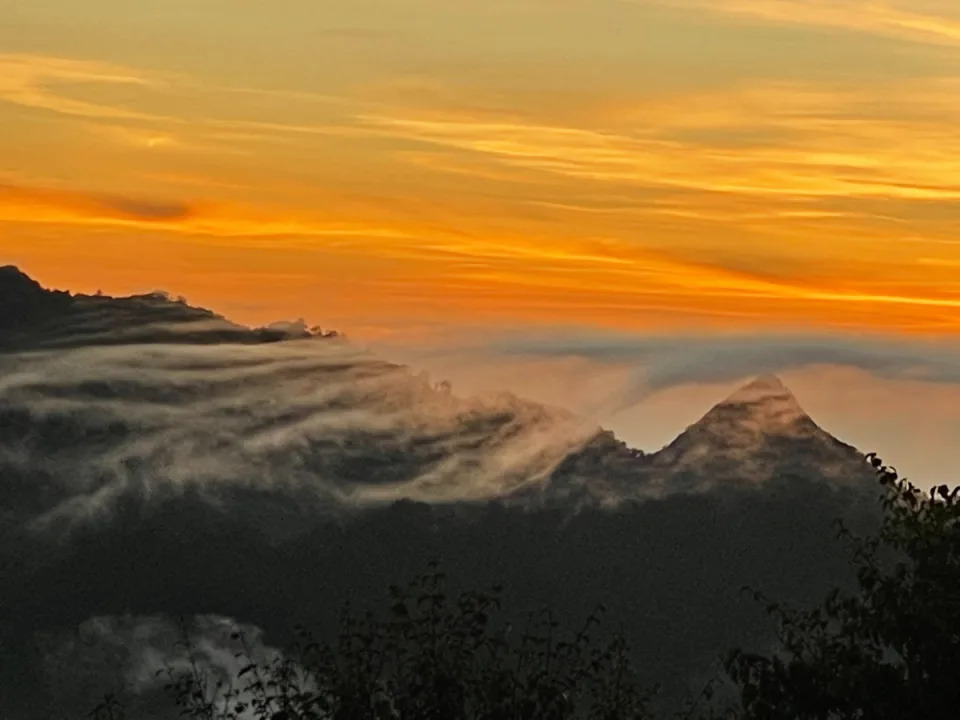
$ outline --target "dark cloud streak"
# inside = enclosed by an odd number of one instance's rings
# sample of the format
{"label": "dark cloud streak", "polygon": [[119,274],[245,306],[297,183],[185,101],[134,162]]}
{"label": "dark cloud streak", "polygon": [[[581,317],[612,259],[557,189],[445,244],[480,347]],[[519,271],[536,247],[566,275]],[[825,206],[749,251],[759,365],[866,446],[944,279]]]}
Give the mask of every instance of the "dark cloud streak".
{"label": "dark cloud streak", "polygon": [[144,221],[172,221],[185,219],[193,215],[194,209],[190,204],[178,201],[154,200],[115,194],[44,187],[29,186],[0,183],[0,205],[5,201],[56,210],[66,210],[86,215],[102,214]]}
{"label": "dark cloud streak", "polygon": [[597,362],[636,365],[636,381],[628,399],[633,403],[645,394],[687,383],[729,382],[756,375],[781,372],[816,365],[833,365],[857,368],[887,378],[910,379],[947,383],[960,383],[960,344],[947,341],[930,341],[860,335],[753,335],[643,336],[587,333],[514,339],[508,338],[494,342],[489,346],[493,352],[505,355],[554,358],[581,357]]}

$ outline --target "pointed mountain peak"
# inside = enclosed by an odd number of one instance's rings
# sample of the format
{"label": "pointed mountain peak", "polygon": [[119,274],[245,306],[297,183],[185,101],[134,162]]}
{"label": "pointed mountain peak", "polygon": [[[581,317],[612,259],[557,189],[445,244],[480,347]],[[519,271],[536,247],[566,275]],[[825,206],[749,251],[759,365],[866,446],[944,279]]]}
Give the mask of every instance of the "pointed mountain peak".
{"label": "pointed mountain peak", "polygon": [[774,374],[765,374],[757,377],[746,386],[759,389],[768,389],[774,391],[781,391],[786,389],[786,387],[780,378]]}
{"label": "pointed mountain peak", "polygon": [[791,424],[807,419],[807,415],[792,393],[776,375],[769,374],[758,377],[736,391],[717,406],[714,410],[736,409],[741,420],[769,429]]}
{"label": "pointed mountain peak", "polygon": [[788,397],[793,400],[793,395],[777,375],[770,374],[759,376],[737,390],[725,400],[722,404],[754,403],[767,398],[783,398]]}
{"label": "pointed mountain peak", "polygon": [[703,488],[724,481],[759,483],[783,476],[837,479],[844,482],[863,479],[865,463],[857,450],[841,442],[818,426],[802,408],[790,390],[775,375],[763,375],[744,385],[715,406],[668,445],[646,459],[652,474],[662,483],[689,483]]}

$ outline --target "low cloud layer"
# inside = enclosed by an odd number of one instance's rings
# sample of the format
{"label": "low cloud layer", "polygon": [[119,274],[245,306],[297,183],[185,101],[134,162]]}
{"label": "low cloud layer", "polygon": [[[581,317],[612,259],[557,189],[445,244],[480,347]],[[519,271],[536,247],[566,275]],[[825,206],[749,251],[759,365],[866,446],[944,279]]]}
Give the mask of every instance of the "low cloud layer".
{"label": "low cloud layer", "polygon": [[817,365],[834,365],[858,368],[885,378],[947,383],[960,383],[960,345],[952,341],[933,341],[885,338],[877,336],[821,335],[730,335],[666,336],[592,333],[505,339],[493,342],[493,352],[510,356],[552,358],[579,357],[602,363],[631,365],[637,368],[634,385],[623,401],[634,402],[645,394],[688,383],[728,382],[756,375],[781,372]]}
{"label": "low cloud layer", "polygon": [[960,456],[954,450],[960,423],[956,400],[960,397],[960,345],[949,340],[831,333],[809,334],[634,334],[583,330],[546,332],[518,331],[510,333],[473,333],[460,344],[412,346],[400,342],[378,344],[377,352],[449,378],[464,392],[478,392],[494,388],[511,389],[539,402],[555,401],[613,431],[633,446],[649,452],[658,450],[703,415],[707,409],[756,376],[773,373],[782,377],[811,417],[833,435],[865,451],[876,451],[921,485],[928,486],[950,478]]}
{"label": "low cloud layer", "polygon": [[588,439],[597,429],[571,416],[508,396],[463,401],[434,388],[429,381],[341,344],[307,341],[260,345],[173,345],[88,347],[0,356],[0,415],[9,431],[0,447],[0,466],[11,481],[4,483],[4,516],[38,530],[100,520],[126,496],[160,500],[193,488],[215,505],[222,494],[236,488],[269,491],[284,488],[321,510],[386,503],[401,498],[447,501],[493,498],[545,477],[554,465]]}

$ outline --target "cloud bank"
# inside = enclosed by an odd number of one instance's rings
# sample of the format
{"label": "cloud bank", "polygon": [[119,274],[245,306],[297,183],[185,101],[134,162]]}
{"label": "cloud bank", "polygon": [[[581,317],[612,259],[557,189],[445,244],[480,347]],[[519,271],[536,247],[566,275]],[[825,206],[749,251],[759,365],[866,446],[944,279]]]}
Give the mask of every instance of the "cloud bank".
{"label": "cloud bank", "polygon": [[756,375],[780,372],[817,365],[833,365],[857,368],[885,378],[921,380],[938,383],[960,383],[960,345],[950,340],[927,341],[875,336],[855,336],[835,334],[729,335],[639,335],[594,332],[579,334],[561,333],[528,337],[507,337],[492,341],[490,347],[493,353],[506,356],[542,358],[582,358],[603,364],[626,364],[637,368],[633,385],[623,397],[625,403],[636,402],[646,394],[688,383],[708,383],[733,381]]}
{"label": "cloud bank", "polygon": [[479,499],[504,495],[516,486],[542,479],[557,462],[588,439],[596,429],[569,415],[510,398],[464,401],[436,391],[428,380],[344,346],[307,341],[258,346],[118,346],[16,354],[0,357],[0,415],[9,431],[0,450],[2,472],[31,493],[6,499],[6,518],[38,528],[96,521],[126,495],[162,499],[193,487],[213,503],[230,487],[273,491],[285,487],[319,510],[385,503],[401,498],[440,501]]}

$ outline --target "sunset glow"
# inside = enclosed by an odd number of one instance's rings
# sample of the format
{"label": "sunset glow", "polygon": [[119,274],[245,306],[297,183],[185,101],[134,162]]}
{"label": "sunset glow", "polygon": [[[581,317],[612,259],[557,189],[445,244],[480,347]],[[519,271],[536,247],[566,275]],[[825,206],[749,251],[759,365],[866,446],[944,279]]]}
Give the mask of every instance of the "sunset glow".
{"label": "sunset glow", "polygon": [[870,3],[787,0],[658,0],[406,2],[176,2],[143,6],[100,0],[78,6],[65,0],[0,4],[0,253],[51,286],[125,293],[165,286],[248,323],[300,316],[360,335],[460,326],[592,325],[631,330],[791,328],[952,335],[960,334],[960,242],[953,237],[960,204],[960,11],[943,1]]}

